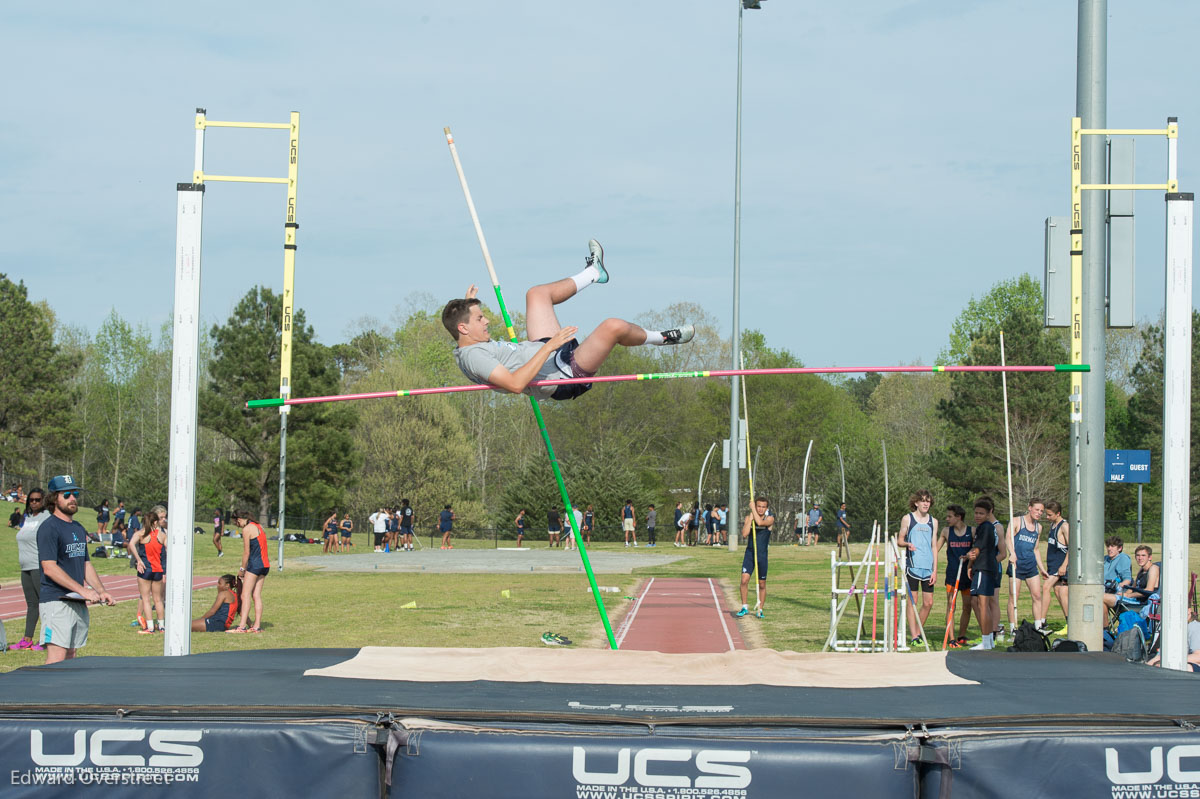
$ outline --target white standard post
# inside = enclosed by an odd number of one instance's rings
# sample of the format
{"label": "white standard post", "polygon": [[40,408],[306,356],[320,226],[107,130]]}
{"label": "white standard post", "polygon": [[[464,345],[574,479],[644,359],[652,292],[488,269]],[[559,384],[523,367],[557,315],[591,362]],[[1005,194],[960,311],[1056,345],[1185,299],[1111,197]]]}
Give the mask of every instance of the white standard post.
{"label": "white standard post", "polygon": [[836,629],[834,625],[834,621],[837,615],[838,583],[838,570],[837,553],[831,551],[831,568],[832,572],[831,581],[831,624],[830,633],[836,638]]}
{"label": "white standard post", "polygon": [[[192,571],[197,425],[202,213],[204,185],[190,183],[177,185],[178,208],[173,333],[171,410],[170,415],[168,521],[165,656],[190,654],[190,633]],[[203,129],[197,131],[197,158],[201,159]]]}
{"label": "white standard post", "polygon": [[[1173,192],[1166,195],[1166,276],[1164,333],[1163,486],[1162,666],[1181,671],[1187,669],[1186,598],[1188,588],[1189,490],[1192,333],[1192,280],[1193,194]],[[1168,140],[1170,180],[1175,178],[1175,138]]]}

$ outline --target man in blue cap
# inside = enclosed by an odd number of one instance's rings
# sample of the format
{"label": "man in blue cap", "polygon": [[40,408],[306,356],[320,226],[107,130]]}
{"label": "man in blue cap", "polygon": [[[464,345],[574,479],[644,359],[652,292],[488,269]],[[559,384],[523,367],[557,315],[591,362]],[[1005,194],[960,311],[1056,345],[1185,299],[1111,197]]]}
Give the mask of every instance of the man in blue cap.
{"label": "man in blue cap", "polygon": [[69,474],[52,477],[47,488],[46,507],[51,510],[51,516],[44,520],[37,533],[38,555],[42,573],[39,608],[43,625],[48,664],[74,658],[77,650],[86,644],[89,624],[88,603],[116,604],[105,589],[88,556],[87,531],[73,518],[79,507],[80,487]]}

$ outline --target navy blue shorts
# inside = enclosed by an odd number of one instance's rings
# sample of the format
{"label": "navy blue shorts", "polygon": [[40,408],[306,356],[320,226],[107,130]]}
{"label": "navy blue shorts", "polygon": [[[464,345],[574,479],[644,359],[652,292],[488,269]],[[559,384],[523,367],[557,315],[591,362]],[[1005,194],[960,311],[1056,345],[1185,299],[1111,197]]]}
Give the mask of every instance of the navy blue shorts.
{"label": "navy blue shorts", "polygon": [[[768,565],[766,538],[764,535],[758,546],[758,579],[763,580],[767,579]],[[742,567],[743,574],[752,574],[755,566],[753,550],[747,545],[744,556]]]}
{"label": "navy blue shorts", "polygon": [[957,568],[954,572],[947,572],[945,576],[945,585],[948,592],[959,591],[969,591],[971,588],[971,581],[967,574],[965,567],[959,575]]}
{"label": "navy blue shorts", "polygon": [[226,626],[225,620],[215,615],[204,620],[205,622],[205,630],[208,632],[223,632],[227,629]]}
{"label": "navy blue shorts", "polygon": [[[1032,569],[1026,568],[1022,568],[1018,562],[1018,567],[1016,579],[1021,580],[1025,580],[1040,575],[1035,565]],[[1005,573],[1007,576],[1012,577],[1013,571],[1011,562],[1006,568]]]}
{"label": "navy blue shorts", "polygon": [[993,596],[997,588],[998,576],[993,572],[976,570],[973,575],[971,585],[971,594],[974,596]]}
{"label": "navy blue shorts", "polygon": [[260,577],[264,577],[270,572],[270,567],[263,567],[261,568],[247,568],[246,572]]}
{"label": "navy blue shorts", "polygon": [[[575,358],[575,352],[579,345],[578,339],[572,339],[558,348],[552,357],[560,368],[569,368],[573,378],[592,377],[593,373],[586,372],[577,365]],[[569,384],[556,387],[550,398],[556,400],[568,400],[576,398],[593,388],[591,383],[584,384]],[[545,337],[537,340],[542,343],[548,342],[551,337]]]}
{"label": "navy blue shorts", "polygon": [[161,582],[164,578],[164,571],[146,571],[144,572],[138,572],[138,578],[144,580],[154,582]]}

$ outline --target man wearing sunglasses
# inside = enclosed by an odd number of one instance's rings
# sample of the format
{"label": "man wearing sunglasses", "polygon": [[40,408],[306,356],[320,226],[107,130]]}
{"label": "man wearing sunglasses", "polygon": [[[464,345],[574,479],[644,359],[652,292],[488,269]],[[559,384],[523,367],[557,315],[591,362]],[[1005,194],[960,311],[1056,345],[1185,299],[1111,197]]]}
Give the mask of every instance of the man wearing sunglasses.
{"label": "man wearing sunglasses", "polygon": [[46,506],[52,514],[42,522],[37,532],[38,556],[42,573],[39,605],[48,664],[74,658],[77,650],[86,644],[89,624],[88,603],[116,604],[105,589],[88,556],[87,531],[73,518],[79,507],[79,496],[81,489],[69,474],[52,477],[47,488]]}

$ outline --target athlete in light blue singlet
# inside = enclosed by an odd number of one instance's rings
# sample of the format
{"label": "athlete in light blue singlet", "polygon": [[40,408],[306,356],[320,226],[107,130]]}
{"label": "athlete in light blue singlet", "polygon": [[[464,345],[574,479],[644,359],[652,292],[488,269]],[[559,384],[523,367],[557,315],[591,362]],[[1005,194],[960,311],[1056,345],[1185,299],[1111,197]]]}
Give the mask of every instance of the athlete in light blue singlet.
{"label": "athlete in light blue singlet", "polygon": [[[906,581],[910,599],[907,605],[907,614],[912,638],[910,646],[924,645],[921,631],[933,607],[933,593],[936,580],[937,554],[933,544],[937,534],[938,522],[930,513],[933,497],[929,491],[923,489],[914,493],[909,500],[910,513],[903,517],[897,539],[897,547],[907,550]],[[921,606],[919,610],[913,608],[919,595]]]}

